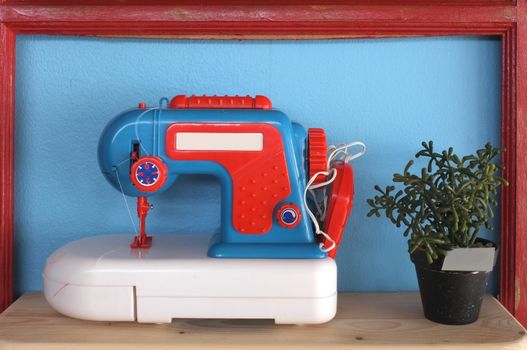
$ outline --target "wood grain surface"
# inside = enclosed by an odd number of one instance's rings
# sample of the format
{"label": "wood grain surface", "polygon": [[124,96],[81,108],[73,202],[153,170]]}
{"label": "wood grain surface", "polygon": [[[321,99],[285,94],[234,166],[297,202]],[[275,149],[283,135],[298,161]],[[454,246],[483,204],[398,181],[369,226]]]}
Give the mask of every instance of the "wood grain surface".
{"label": "wood grain surface", "polygon": [[419,295],[415,293],[339,293],[339,306],[336,318],[331,322],[320,325],[276,325],[270,320],[238,320],[178,319],[167,325],[81,321],[63,316],[52,310],[40,293],[29,293],[20,298],[0,316],[0,349],[184,349],[247,349],[251,348],[266,349],[301,348],[348,349],[418,349],[432,347],[436,349],[527,349],[527,338],[521,325],[491,296],[485,297],[479,320],[474,324],[462,326],[449,326],[437,324],[423,318]]}

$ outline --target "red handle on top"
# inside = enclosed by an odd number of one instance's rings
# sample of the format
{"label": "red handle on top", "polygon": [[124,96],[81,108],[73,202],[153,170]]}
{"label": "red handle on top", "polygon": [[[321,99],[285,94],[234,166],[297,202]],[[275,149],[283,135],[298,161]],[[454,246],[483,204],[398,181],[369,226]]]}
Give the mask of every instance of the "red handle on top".
{"label": "red handle on top", "polygon": [[249,96],[205,96],[207,95],[199,96],[193,95],[189,97],[185,95],[176,95],[170,102],[169,107],[176,109],[264,109],[268,110],[272,108],[271,100],[265,96],[257,95],[254,98]]}

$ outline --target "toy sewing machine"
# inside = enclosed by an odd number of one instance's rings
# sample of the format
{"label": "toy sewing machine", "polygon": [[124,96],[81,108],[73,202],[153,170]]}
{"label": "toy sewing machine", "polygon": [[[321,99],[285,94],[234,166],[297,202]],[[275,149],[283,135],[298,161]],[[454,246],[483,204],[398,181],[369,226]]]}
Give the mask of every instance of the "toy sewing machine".
{"label": "toy sewing machine", "polygon": [[[137,198],[139,231],[132,241],[131,235],[107,235],[90,237],[66,244],[49,257],[43,275],[46,300],[59,312],[73,317],[93,320],[168,323],[173,318],[247,318],[274,319],[276,323],[320,323],[330,321],[335,316],[337,297],[337,276],[334,256],[352,204],[353,188],[353,173],[347,159],[338,156],[345,148],[334,149],[329,158],[324,129],[305,129],[279,111],[271,109],[271,102],[267,97],[211,96],[179,96],[173,97],[168,106],[148,108],[144,103],[112,119],[101,135],[98,152],[101,171],[110,184],[125,195]],[[148,235],[146,225],[147,214],[151,208],[150,198],[170,188],[181,174],[214,174],[221,182],[221,231],[214,235],[186,235],[178,231],[171,235]],[[332,184],[330,197],[321,200],[314,190]],[[319,218],[312,212],[319,208]]]}

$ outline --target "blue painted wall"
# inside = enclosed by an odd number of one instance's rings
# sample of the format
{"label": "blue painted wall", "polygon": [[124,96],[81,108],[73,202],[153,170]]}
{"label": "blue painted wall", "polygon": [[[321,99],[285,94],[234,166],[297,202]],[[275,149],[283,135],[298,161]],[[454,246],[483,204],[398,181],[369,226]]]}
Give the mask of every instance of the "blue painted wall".
{"label": "blue painted wall", "polygon": [[[400,171],[417,150],[422,140],[433,139],[438,147],[454,146],[459,153],[471,152],[489,140],[499,145],[500,115],[500,40],[493,38],[434,38],[375,40],[292,42],[210,42],[113,40],[90,38],[20,36],[17,43],[16,168],[15,208],[16,242],[16,292],[41,289],[41,273],[46,257],[63,243],[90,235],[131,231],[131,224],[121,195],[106,183],[99,171],[96,159],[96,146],[100,132],[110,118],[141,101],[156,105],[160,97],[178,94],[265,94],[271,98],[275,106],[307,127],[324,127],[332,143],[361,140],[368,144],[368,154],[355,162],[356,180],[355,204],[338,257],[340,290],[415,290],[418,285],[406,251],[405,239],[388,222],[366,218],[366,198],[372,195],[374,183],[386,184],[395,171]],[[198,233],[215,231],[219,224],[219,186],[213,177],[185,176],[167,193],[152,199],[156,207],[148,219],[153,233],[168,233],[175,230]]]}

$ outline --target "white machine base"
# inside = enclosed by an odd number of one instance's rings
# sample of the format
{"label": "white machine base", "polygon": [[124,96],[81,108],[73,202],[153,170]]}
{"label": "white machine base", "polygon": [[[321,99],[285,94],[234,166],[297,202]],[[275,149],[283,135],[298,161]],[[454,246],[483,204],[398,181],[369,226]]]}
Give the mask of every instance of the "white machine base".
{"label": "white machine base", "polygon": [[51,306],[63,314],[79,319],[106,321],[133,321],[149,323],[170,323],[173,318],[224,318],[247,319],[273,319],[280,324],[300,324],[323,323],[332,319],[336,313],[337,297],[337,273],[335,261],[331,259],[220,259],[207,257],[206,253],[209,246],[210,236],[198,235],[158,235],[154,237],[152,247],[148,249],[130,249],[131,235],[107,235],[90,237],[66,244],[49,257],[43,274],[44,284],[44,295]]}

